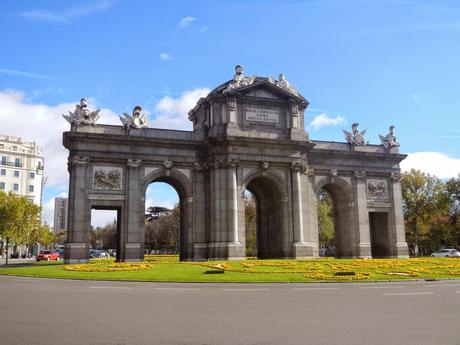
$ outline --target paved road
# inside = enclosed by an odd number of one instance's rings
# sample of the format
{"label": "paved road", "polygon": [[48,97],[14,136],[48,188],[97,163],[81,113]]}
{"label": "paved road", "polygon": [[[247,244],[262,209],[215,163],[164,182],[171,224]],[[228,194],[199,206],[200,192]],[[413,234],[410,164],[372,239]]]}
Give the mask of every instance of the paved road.
{"label": "paved road", "polygon": [[0,343],[9,345],[98,344],[120,345],[129,344],[232,344],[288,345],[293,344],[354,344],[405,344],[453,344],[460,345],[460,280],[428,282],[345,284],[174,284],[77,281],[10,277],[0,276]]}

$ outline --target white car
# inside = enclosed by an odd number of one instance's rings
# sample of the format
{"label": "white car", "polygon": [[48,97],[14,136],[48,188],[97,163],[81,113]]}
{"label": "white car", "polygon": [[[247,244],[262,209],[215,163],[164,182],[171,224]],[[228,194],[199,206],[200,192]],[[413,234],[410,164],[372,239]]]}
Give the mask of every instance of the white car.
{"label": "white car", "polygon": [[431,254],[431,257],[460,257],[460,252],[455,249],[442,249],[438,251]]}

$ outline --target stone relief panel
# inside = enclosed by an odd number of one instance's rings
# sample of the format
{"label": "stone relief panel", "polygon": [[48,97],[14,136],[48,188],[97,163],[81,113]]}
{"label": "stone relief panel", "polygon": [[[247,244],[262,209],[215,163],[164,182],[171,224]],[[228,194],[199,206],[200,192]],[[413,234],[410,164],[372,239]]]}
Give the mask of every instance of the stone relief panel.
{"label": "stone relief panel", "polygon": [[121,167],[105,166],[93,166],[93,189],[106,190],[122,190],[122,178],[123,170]]}
{"label": "stone relief panel", "polygon": [[372,200],[381,199],[388,199],[388,192],[387,181],[382,179],[368,179],[367,182],[367,195],[368,199],[374,199]]}

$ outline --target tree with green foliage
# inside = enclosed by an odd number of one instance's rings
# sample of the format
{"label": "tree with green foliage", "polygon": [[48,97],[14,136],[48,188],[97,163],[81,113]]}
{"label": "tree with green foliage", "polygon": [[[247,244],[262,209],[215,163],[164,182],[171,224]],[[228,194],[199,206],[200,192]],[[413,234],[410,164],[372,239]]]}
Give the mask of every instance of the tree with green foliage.
{"label": "tree with green foliage", "polygon": [[406,240],[414,255],[418,255],[427,254],[441,244],[447,241],[448,237],[446,233],[446,228],[448,217],[449,198],[443,182],[437,177],[412,169],[411,171],[402,175],[402,185],[403,207],[405,221],[406,235]]}
{"label": "tree with green foliage", "polygon": [[245,235],[246,245],[246,256],[251,257],[257,257],[257,241],[256,230],[257,226],[256,221],[256,205],[254,196],[251,194],[247,195],[244,195],[245,215],[245,229],[246,237]]}
{"label": "tree with green foliage", "polygon": [[152,217],[147,216],[147,221],[145,227],[145,238],[146,248],[154,249],[177,250],[180,245],[180,208],[178,204],[171,210],[160,207],[150,207],[154,212],[150,213],[156,215]]}
{"label": "tree with green foliage", "polygon": [[11,243],[30,245],[39,242],[45,245],[49,245],[53,243],[55,239],[48,226],[41,224],[40,217],[41,208],[29,200],[24,196],[17,195],[11,192],[7,193],[0,191],[0,238],[6,240],[6,257],[8,261],[8,248]]}
{"label": "tree with green foliage", "polygon": [[319,243],[321,248],[332,248],[334,245],[335,230],[334,229],[333,206],[332,200],[329,194],[324,191],[320,191],[317,196],[317,211],[318,219],[319,239]]}

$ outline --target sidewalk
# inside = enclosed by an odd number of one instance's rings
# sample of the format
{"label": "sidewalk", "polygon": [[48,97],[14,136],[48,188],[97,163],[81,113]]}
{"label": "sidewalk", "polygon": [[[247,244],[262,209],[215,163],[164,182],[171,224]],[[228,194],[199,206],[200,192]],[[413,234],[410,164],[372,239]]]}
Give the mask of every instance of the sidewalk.
{"label": "sidewalk", "polygon": [[[31,257],[33,258],[24,258],[9,259],[8,261],[8,265],[13,264],[22,264],[26,263],[33,262],[35,261],[35,257]],[[2,266],[6,264],[6,258],[0,258],[0,266]]]}

